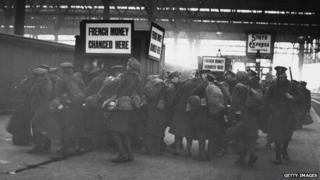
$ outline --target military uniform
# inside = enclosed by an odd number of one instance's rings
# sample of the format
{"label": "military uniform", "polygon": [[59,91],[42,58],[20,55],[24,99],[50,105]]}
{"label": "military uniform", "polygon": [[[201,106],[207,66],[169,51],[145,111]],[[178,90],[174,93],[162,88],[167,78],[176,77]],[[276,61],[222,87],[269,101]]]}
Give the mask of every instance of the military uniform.
{"label": "military uniform", "polygon": [[11,135],[12,133],[12,143],[15,145],[28,145],[30,141],[31,143],[32,138],[31,131],[31,120],[32,116],[30,108],[30,91],[33,86],[35,82],[35,78],[34,76],[35,75],[28,77],[21,82],[20,83],[17,88],[17,105],[14,109],[13,113],[6,127],[6,129]]}
{"label": "military uniform", "polygon": [[60,112],[58,116],[59,124],[61,135],[62,153],[66,154],[73,153],[79,148],[79,139],[84,137],[84,125],[82,113],[82,103],[85,96],[83,92],[84,86],[84,82],[73,74],[72,69],[73,65],[70,63],[62,63],[61,66],[63,72],[58,80],[57,80],[55,88],[55,93],[59,99],[61,103],[61,107]]}
{"label": "military uniform", "polygon": [[269,122],[270,124],[269,134],[275,142],[276,148],[275,147],[276,153],[276,159],[275,164],[280,164],[282,161],[282,159],[287,160],[289,159],[287,151],[287,148],[292,137],[296,122],[296,112],[297,108],[296,103],[299,98],[297,95],[297,91],[296,87],[291,85],[291,84],[286,78],[285,70],[288,70],[284,67],[278,66],[275,68],[277,72],[277,81],[272,85],[270,87],[267,93],[266,99],[266,103],[271,112],[272,117]]}
{"label": "military uniform", "polygon": [[[117,110],[111,112],[106,121],[107,125],[107,129],[113,133],[114,141],[118,148],[119,156],[113,159],[112,158],[112,162],[125,162],[133,160],[133,155],[131,147],[131,141],[129,135],[131,128],[137,117],[137,103],[135,106],[134,99],[137,99],[141,94],[141,78],[139,74],[140,69],[140,65],[139,61],[134,58],[129,58],[127,65],[127,71],[120,75],[115,81],[109,84],[114,87],[111,93],[107,92],[109,95],[104,94],[105,97],[116,95],[116,100],[118,104]],[[107,85],[105,89],[111,89]]]}
{"label": "military uniform", "polygon": [[[36,77],[36,83],[32,86],[30,96],[30,106],[32,115],[31,124],[33,134],[34,142],[34,149],[30,152],[35,152],[35,153],[43,151],[47,151],[51,148],[50,134],[52,131],[53,126],[50,125],[50,120],[49,105],[52,92],[52,84],[50,80],[46,75],[47,74],[47,70],[41,68],[37,68],[33,70]],[[38,78],[41,77],[41,79]]]}

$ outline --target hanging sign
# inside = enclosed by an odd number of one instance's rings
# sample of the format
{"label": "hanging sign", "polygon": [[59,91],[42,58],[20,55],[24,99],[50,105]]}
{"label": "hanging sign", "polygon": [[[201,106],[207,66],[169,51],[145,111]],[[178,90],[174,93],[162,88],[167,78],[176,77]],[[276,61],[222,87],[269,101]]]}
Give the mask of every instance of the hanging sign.
{"label": "hanging sign", "polygon": [[85,53],[90,54],[99,54],[122,55],[130,55],[132,51],[132,43],[133,21],[103,21],[99,20],[95,21],[85,21]]}
{"label": "hanging sign", "polygon": [[149,46],[148,53],[149,58],[151,58],[155,60],[160,61],[162,53],[163,43],[165,32],[165,30],[161,27],[158,25],[154,23],[151,24],[150,37],[150,42]]}
{"label": "hanging sign", "polygon": [[215,72],[224,72],[225,70],[225,58],[221,57],[205,56],[204,55],[202,59],[203,65],[202,69],[205,70],[209,70]]}
{"label": "hanging sign", "polygon": [[272,36],[273,35],[269,34],[250,33],[249,32],[247,39],[247,53],[257,53],[258,49],[259,50],[261,54],[271,54],[272,52]]}

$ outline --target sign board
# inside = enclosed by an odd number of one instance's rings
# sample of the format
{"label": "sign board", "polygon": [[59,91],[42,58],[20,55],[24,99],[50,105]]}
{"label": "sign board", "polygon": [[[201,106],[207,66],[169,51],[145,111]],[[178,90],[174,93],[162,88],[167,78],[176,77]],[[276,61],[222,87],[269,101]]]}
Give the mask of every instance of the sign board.
{"label": "sign board", "polygon": [[225,58],[221,57],[205,56],[203,56],[202,61],[203,61],[203,65],[202,69],[205,70],[210,70],[214,72],[224,72],[225,70]]}
{"label": "sign board", "polygon": [[151,24],[150,35],[150,42],[148,50],[148,54],[149,58],[159,61],[160,61],[162,53],[163,46],[163,42],[165,33],[165,30],[161,27],[158,25],[154,23]]}
{"label": "sign board", "polygon": [[260,54],[271,54],[272,52],[272,36],[273,35],[269,34],[250,33],[249,32],[247,39],[247,53],[257,53],[258,49],[260,52]]}
{"label": "sign board", "polygon": [[132,49],[132,43],[133,21],[110,21],[92,20],[90,21],[85,21],[85,53],[90,54],[98,54],[119,55],[131,55]]}

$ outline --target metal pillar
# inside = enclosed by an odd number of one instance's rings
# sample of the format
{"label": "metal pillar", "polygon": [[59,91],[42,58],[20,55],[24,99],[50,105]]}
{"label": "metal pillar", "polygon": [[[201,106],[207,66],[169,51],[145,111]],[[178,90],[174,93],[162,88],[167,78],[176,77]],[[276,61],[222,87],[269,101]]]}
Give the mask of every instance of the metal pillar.
{"label": "metal pillar", "polygon": [[18,35],[22,35],[23,37],[24,33],[25,16],[25,8],[26,0],[16,0],[16,5],[15,3],[16,10],[15,15],[14,32],[14,34]]}
{"label": "metal pillar", "polygon": [[302,75],[302,71],[304,59],[304,52],[305,48],[304,46],[304,42],[299,42],[299,51],[298,55],[299,59],[298,67],[299,75],[299,79],[301,79]]}
{"label": "metal pillar", "polygon": [[103,19],[108,20],[110,17],[110,9],[109,11],[110,2],[112,1],[108,0],[102,0],[103,6],[104,6],[103,13]]}

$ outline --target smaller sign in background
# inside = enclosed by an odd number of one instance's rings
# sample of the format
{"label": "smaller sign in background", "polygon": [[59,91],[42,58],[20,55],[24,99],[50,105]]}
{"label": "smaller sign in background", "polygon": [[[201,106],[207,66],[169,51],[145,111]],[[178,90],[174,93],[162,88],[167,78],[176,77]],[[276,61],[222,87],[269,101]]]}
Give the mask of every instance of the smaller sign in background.
{"label": "smaller sign in background", "polygon": [[[252,32],[252,31],[247,33],[246,50],[246,54],[249,58],[254,59],[258,58],[273,59],[274,47],[274,34],[269,32]],[[257,57],[257,53],[258,49],[260,53],[260,57]]]}
{"label": "smaller sign in background", "polygon": [[161,59],[162,54],[163,50],[163,43],[164,39],[165,31],[162,27],[154,23],[151,24],[150,33],[150,40],[149,47],[147,53],[148,51],[148,57],[157,61],[160,61]]}
{"label": "smaller sign in background", "polygon": [[202,67],[203,70],[210,70],[214,72],[224,72],[225,70],[225,63],[226,61],[224,57],[205,56],[203,56],[202,59],[203,66]]}

